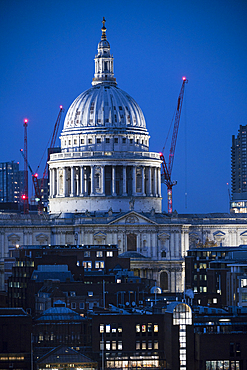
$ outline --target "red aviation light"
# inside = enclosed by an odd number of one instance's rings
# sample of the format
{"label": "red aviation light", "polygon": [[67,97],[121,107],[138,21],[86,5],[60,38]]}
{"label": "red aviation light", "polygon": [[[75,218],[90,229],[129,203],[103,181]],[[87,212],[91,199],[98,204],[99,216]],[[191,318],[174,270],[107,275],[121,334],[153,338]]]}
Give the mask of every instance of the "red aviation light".
{"label": "red aviation light", "polygon": [[24,119],[24,123],[28,123],[28,119],[26,119],[28,118]]}
{"label": "red aviation light", "polygon": [[36,173],[35,172],[34,177],[38,178],[38,174]]}
{"label": "red aviation light", "polygon": [[182,77],[182,80],[185,81],[188,79],[186,77]]}
{"label": "red aviation light", "polygon": [[63,109],[63,107],[64,106],[60,105],[60,109]]}
{"label": "red aviation light", "polygon": [[22,195],[22,199],[25,200],[26,199],[26,195]]}
{"label": "red aviation light", "polygon": [[159,156],[163,156],[163,153],[161,152],[159,152]]}

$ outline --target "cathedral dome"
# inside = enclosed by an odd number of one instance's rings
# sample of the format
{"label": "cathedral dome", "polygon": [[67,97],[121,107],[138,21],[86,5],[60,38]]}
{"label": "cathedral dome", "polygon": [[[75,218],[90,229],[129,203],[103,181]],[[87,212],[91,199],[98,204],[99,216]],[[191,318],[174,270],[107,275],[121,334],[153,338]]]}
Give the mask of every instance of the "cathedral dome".
{"label": "cathedral dome", "polygon": [[80,132],[85,133],[95,131],[104,131],[125,130],[138,133],[146,133],[146,125],[144,116],[139,106],[132,97],[115,85],[107,82],[104,83],[100,83],[87,90],[78,96],[71,105],[65,117],[64,126],[62,135],[66,135]]}
{"label": "cathedral dome", "polygon": [[92,83],[92,87],[81,94],[75,99],[69,108],[65,118],[63,130],[61,134],[61,152],[51,154],[49,163],[50,177],[50,196],[49,200],[50,212],[54,214],[61,212],[65,215],[72,213],[85,213],[97,211],[104,212],[125,212],[132,210],[147,212],[153,209],[157,212],[161,212],[161,179],[160,166],[161,162],[159,153],[149,152],[149,134],[147,130],[144,116],[141,109],[134,99],[118,87],[113,71],[113,57],[110,53],[110,45],[106,38],[105,18],[103,23],[101,40],[98,45],[98,52],[95,58],[95,71]]}

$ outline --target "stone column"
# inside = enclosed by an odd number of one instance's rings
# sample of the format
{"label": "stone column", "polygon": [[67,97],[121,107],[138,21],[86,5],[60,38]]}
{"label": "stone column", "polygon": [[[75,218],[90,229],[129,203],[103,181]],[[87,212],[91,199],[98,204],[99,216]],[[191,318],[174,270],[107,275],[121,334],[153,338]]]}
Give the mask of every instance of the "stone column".
{"label": "stone column", "polygon": [[53,176],[53,169],[49,169],[50,176],[50,180],[49,189],[50,198],[53,198],[54,197],[54,193],[53,184],[54,184],[53,179],[54,181]]}
{"label": "stone column", "polygon": [[157,168],[158,174],[158,197],[161,197],[161,173],[160,168]]}
{"label": "stone column", "polygon": [[184,251],[184,255],[186,255],[187,251],[188,249],[189,251],[189,231],[187,230],[185,234],[185,242]]}
{"label": "stone column", "polygon": [[184,257],[185,255],[185,233],[183,229],[181,232],[181,256]]}
{"label": "stone column", "polygon": [[143,196],[147,195],[145,193],[145,166],[142,166],[142,196]]}
{"label": "stone column", "polygon": [[56,169],[57,184],[57,197],[59,194],[59,168]]}
{"label": "stone column", "polygon": [[71,170],[71,189],[70,196],[73,197],[74,195],[74,168],[72,165]]}
{"label": "stone column", "polygon": [[91,195],[90,193],[91,196],[94,195],[94,167],[95,166],[91,165]]}
{"label": "stone column", "polygon": [[80,196],[84,196],[84,167],[82,166],[80,166]]}
{"label": "stone column", "polygon": [[176,258],[180,258],[181,254],[180,245],[179,235],[180,236],[178,231],[176,231],[175,236],[175,256]]}
{"label": "stone column", "polygon": [[116,196],[116,178],[115,180],[116,174],[116,167],[114,164],[112,167],[112,195],[115,196]]}
{"label": "stone column", "polygon": [[102,171],[102,180],[101,178],[102,184],[102,195],[105,195],[105,165],[102,165],[101,169]]}
{"label": "stone column", "polygon": [[152,168],[150,165],[149,170],[149,177],[148,181],[149,179],[149,184],[148,188],[149,188],[148,190],[149,196],[153,196],[152,189]]}
{"label": "stone column", "polygon": [[54,167],[52,170],[52,187],[53,197],[57,196],[56,195],[56,181],[55,183],[56,179],[56,170]]}
{"label": "stone column", "polygon": [[85,177],[87,178],[83,179],[84,183],[84,189],[85,195],[89,196],[88,195],[88,176],[86,171]]}
{"label": "stone column", "polygon": [[171,232],[170,243],[170,252],[171,258],[174,258],[175,256],[175,252],[174,254],[175,250],[174,235],[174,231]]}
{"label": "stone column", "polygon": [[136,195],[136,166],[133,166],[132,169],[132,195]]}
{"label": "stone column", "polygon": [[157,194],[157,169],[158,168],[154,167],[154,195],[156,198]]}
{"label": "stone column", "polygon": [[66,188],[66,169],[67,168],[63,167],[63,195],[65,198],[67,194],[65,193],[67,193]]}
{"label": "stone column", "polygon": [[79,174],[77,170],[75,172],[75,177],[76,191],[76,196],[79,196],[79,189],[80,191],[79,186]]}
{"label": "stone column", "polygon": [[127,178],[126,177],[126,166],[123,166],[123,194],[121,195],[125,196],[127,195],[127,191],[126,182]]}

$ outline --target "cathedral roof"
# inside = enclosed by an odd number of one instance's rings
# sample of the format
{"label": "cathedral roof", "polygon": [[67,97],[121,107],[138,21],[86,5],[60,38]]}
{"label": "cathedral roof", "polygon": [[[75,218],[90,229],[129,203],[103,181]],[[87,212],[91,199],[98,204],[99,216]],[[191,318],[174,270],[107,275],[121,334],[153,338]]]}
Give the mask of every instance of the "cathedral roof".
{"label": "cathedral roof", "polygon": [[146,131],[146,125],[144,116],[138,104],[125,92],[117,87],[106,82],[104,83],[98,84],[79,95],[71,105],[66,115],[64,123],[63,134],[67,134],[81,130],[85,131],[104,128],[105,129],[135,129],[139,131]]}

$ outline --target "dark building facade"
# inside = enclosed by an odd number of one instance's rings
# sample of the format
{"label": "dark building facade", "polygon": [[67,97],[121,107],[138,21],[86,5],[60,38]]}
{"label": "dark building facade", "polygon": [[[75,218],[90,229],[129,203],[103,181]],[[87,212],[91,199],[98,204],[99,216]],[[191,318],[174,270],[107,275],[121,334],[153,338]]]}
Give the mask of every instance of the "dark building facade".
{"label": "dark building facade", "polygon": [[32,324],[32,320],[31,316],[26,313],[22,308],[0,308],[0,369],[23,369],[27,370],[31,369],[31,342]]}
{"label": "dark building facade", "polygon": [[20,197],[22,193],[23,189],[23,171],[19,171],[19,163],[16,163],[14,161],[6,162],[0,163],[0,203],[20,203]]}
{"label": "dark building facade", "polygon": [[247,249],[245,245],[237,247],[223,247],[201,248],[194,248],[189,250],[188,254],[185,258],[185,267],[186,271],[185,278],[185,288],[190,291],[194,298],[194,303],[198,305],[206,305],[214,307],[237,306],[247,306],[247,280],[246,276],[247,272]]}
{"label": "dark building facade", "polygon": [[246,139],[247,125],[243,126],[241,124],[237,136],[232,136],[231,161],[231,184],[232,198],[230,207],[233,212],[240,213],[247,213],[247,174]]}

